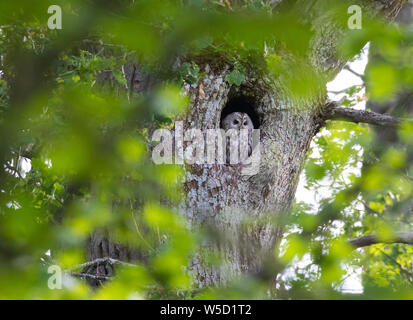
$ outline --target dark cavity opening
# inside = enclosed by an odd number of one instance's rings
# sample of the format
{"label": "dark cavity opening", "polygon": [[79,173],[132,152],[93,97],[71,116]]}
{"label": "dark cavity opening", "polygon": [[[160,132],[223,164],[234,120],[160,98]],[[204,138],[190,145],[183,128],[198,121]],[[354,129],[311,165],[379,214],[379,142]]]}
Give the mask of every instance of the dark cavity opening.
{"label": "dark cavity opening", "polygon": [[229,114],[234,112],[238,112],[247,113],[251,119],[254,125],[254,129],[258,129],[260,126],[259,118],[255,110],[255,101],[251,97],[241,96],[230,98],[221,112],[220,123],[220,127],[222,127],[222,120]]}

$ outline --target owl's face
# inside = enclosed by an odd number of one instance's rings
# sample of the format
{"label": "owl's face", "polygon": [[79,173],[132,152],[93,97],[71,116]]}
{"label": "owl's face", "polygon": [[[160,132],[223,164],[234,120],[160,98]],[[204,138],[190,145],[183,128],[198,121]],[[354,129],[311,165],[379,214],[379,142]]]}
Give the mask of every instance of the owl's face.
{"label": "owl's face", "polygon": [[247,113],[238,112],[234,112],[229,114],[223,119],[222,124],[222,128],[226,130],[231,129],[253,129],[254,127],[252,121],[248,115]]}

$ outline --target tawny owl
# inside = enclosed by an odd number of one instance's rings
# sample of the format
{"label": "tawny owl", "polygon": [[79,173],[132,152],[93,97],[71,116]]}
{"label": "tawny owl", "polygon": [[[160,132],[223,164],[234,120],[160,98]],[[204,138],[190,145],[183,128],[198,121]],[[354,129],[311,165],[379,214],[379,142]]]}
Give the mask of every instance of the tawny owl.
{"label": "tawny owl", "polygon": [[[229,114],[223,119],[221,123],[221,127],[227,132],[227,130],[232,129],[239,130],[244,129],[248,129],[248,139],[244,135],[244,140],[241,139],[243,138],[242,134],[237,135],[240,139],[238,145],[238,163],[242,162],[245,157],[245,152],[243,158],[242,156],[243,154],[242,149],[244,146],[248,146],[248,156],[250,156],[252,152],[252,131],[254,128],[253,122],[247,113],[239,112],[234,112]],[[227,137],[226,142],[226,163],[230,163],[230,149],[231,151],[230,139],[231,138]]]}

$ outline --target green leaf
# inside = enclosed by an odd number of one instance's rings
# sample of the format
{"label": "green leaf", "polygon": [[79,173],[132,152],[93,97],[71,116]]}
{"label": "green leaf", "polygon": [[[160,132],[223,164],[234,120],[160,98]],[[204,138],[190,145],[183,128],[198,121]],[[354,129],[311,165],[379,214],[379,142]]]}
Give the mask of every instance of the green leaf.
{"label": "green leaf", "polygon": [[245,79],[245,75],[238,70],[239,69],[234,69],[231,73],[226,76],[225,80],[231,85],[235,84],[235,85],[239,86],[243,83]]}

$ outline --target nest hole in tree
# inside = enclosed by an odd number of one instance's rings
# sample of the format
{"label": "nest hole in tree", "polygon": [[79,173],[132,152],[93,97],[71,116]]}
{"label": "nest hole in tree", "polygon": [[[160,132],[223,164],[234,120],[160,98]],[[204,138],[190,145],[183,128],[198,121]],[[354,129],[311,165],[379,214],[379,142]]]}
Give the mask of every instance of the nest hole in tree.
{"label": "nest hole in tree", "polygon": [[221,129],[222,127],[222,120],[228,115],[234,112],[238,112],[247,113],[253,123],[255,129],[259,129],[260,125],[259,117],[256,111],[256,102],[254,98],[249,96],[239,95],[241,96],[236,96],[229,98],[225,106],[221,111],[220,124]]}

